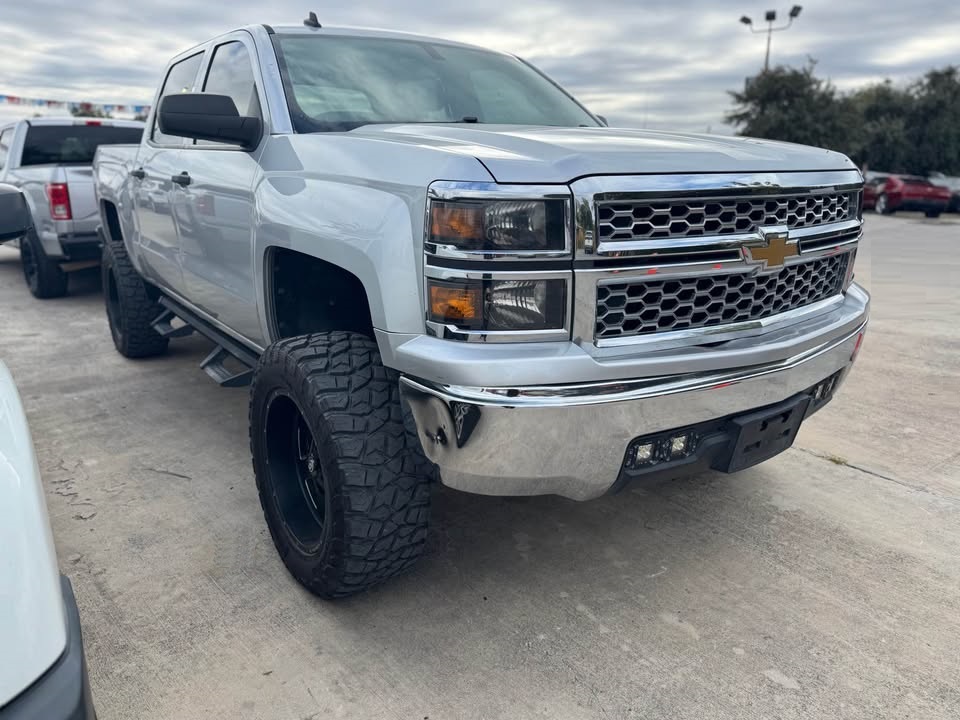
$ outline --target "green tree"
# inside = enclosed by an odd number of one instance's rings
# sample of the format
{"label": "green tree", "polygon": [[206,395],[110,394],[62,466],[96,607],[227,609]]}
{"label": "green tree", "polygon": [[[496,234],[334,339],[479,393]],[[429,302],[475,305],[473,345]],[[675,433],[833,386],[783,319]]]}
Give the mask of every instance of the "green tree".
{"label": "green tree", "polygon": [[837,89],[829,82],[814,75],[815,61],[811,60],[805,67],[800,69],[780,66],[746,79],[743,91],[730,91],[735,106],[725,119],[744,135],[800,143],[841,150],[848,145],[851,128],[852,109],[846,99],[838,95]]}
{"label": "green tree", "polygon": [[932,70],[908,89],[915,99],[910,112],[907,136],[912,157],[911,172],[924,173],[938,170],[950,174],[960,174],[960,68],[953,66]]}
{"label": "green tree", "polygon": [[803,68],[779,67],[747,79],[743,91],[730,92],[735,106],[726,119],[743,135],[788,141],[824,147],[845,153],[860,165],[881,171],[923,174],[938,170],[947,174],[960,174],[960,68],[953,66],[932,70],[907,88],[898,88],[889,80],[867,86],[847,94],[838,93],[832,84],[814,75],[815,64],[812,60]]}
{"label": "green tree", "polygon": [[889,172],[912,172],[913,154],[910,150],[909,129],[914,109],[914,95],[906,90],[895,87],[889,80],[854,91],[847,98],[855,115],[855,131],[851,134],[849,146],[845,150],[858,165]]}

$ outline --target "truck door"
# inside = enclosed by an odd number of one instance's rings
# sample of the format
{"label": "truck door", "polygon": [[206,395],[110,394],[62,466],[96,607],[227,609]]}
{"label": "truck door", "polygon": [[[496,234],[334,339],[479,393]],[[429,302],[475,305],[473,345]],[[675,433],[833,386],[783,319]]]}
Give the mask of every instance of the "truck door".
{"label": "truck door", "polygon": [[[236,145],[203,141],[185,145],[179,171],[189,173],[189,184],[179,188],[175,194],[176,217],[181,245],[184,279],[190,301],[212,317],[247,338],[259,343],[262,334],[256,301],[253,254],[254,203],[253,186],[258,172],[257,151],[249,152]],[[262,117],[254,63],[255,52],[243,35],[214,47],[202,86],[202,92],[231,96],[241,115]]]}
{"label": "truck door", "polygon": [[[157,108],[154,108],[153,126],[145,134],[132,173],[133,191],[138,231],[139,253],[144,272],[156,283],[179,293],[185,292],[179,253],[180,249],[173,214],[172,200],[177,186],[172,178],[180,172],[182,146],[186,143],[183,138],[161,134],[157,122]],[[193,90],[204,53],[200,52],[176,62],[170,67],[156,103],[158,108],[163,97],[173,93],[189,92]]]}

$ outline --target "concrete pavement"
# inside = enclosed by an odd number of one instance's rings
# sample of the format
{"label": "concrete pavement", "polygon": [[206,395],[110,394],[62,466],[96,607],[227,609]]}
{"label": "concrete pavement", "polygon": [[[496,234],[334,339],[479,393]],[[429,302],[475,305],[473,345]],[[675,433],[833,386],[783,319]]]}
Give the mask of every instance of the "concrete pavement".
{"label": "concrete pavement", "polygon": [[302,592],[277,559],[262,518],[249,462],[245,390],[221,390],[197,368],[209,345],[199,338],[175,341],[168,356],[146,361],[125,361],[112,348],[95,273],[74,278],[70,297],[41,303],[27,294],[16,253],[0,247],[0,353],[20,386],[40,460],[62,569],[74,583],[81,611],[95,700],[102,719],[151,718],[552,718],[954,718],[960,713],[960,458],[956,440],[960,406],[960,225],[956,218],[870,217],[856,275],[874,293],[873,319],[858,366],[834,403],[809,421],[792,451],[737,476],[712,474],[579,504],[556,498],[500,499],[438,490],[429,553],[414,572],[360,597],[331,605]]}

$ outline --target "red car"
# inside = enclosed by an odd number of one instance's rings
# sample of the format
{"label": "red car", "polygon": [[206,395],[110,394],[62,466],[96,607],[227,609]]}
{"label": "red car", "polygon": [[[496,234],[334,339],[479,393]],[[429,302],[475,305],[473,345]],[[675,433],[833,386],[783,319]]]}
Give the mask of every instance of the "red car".
{"label": "red car", "polygon": [[898,210],[911,210],[924,212],[927,217],[937,217],[945,211],[951,199],[951,189],[933,184],[929,179],[917,176],[901,175],[876,176],[866,183],[864,190],[864,209],[872,208],[880,214],[891,214]]}

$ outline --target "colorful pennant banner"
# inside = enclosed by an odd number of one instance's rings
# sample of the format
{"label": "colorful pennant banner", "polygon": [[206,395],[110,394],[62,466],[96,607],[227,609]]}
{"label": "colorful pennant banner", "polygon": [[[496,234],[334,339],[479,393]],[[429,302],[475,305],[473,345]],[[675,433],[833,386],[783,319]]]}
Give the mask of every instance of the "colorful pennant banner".
{"label": "colorful pennant banner", "polygon": [[145,115],[149,113],[150,105],[128,104],[110,104],[53,100],[12,95],[0,94],[0,104],[25,106],[70,111],[100,111],[104,113],[128,113],[136,115]]}

